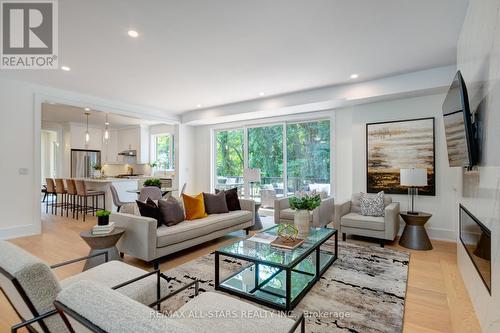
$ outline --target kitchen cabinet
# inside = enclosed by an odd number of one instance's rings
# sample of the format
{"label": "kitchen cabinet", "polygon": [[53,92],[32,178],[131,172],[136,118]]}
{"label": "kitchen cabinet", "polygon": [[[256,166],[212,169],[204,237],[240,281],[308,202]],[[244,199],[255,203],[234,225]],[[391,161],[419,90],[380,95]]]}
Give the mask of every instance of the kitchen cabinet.
{"label": "kitchen cabinet", "polygon": [[78,124],[70,124],[70,136],[71,148],[74,149],[98,150],[101,151],[102,149],[102,129],[96,128],[89,127],[90,142],[89,140],[88,144],[85,140],[86,126]]}
{"label": "kitchen cabinet", "polygon": [[[121,164],[123,163],[130,164],[134,163],[143,164],[149,163],[149,128],[146,126],[138,126],[136,127],[132,127],[114,130],[110,131],[110,138],[105,146],[107,150],[105,155],[108,164]],[[135,161],[129,157],[119,156],[118,153],[126,150],[136,150],[137,154]]]}
{"label": "kitchen cabinet", "polygon": [[118,146],[118,131],[116,130],[109,130],[109,138],[107,141],[103,141],[103,159],[104,163],[109,164],[119,164],[123,163],[121,157],[117,154],[119,153]]}

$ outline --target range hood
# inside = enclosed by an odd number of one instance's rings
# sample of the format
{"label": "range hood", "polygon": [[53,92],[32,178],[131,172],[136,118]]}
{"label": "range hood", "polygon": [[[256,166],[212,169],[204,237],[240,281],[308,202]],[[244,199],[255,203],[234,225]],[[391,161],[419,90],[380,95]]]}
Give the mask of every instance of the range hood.
{"label": "range hood", "polygon": [[135,157],[137,154],[136,150],[125,150],[119,153],[118,154],[118,155],[123,156]]}

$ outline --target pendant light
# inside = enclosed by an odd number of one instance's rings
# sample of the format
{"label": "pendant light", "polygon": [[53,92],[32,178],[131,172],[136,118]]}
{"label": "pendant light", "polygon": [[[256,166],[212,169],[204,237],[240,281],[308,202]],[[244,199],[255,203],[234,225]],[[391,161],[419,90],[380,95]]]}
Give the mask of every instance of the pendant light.
{"label": "pendant light", "polygon": [[108,117],[108,113],[106,113],[105,130],[104,135],[104,139],[106,142],[109,138],[109,129],[108,131],[109,124]]}
{"label": "pendant light", "polygon": [[85,141],[87,145],[88,145],[90,141],[89,126],[89,117],[90,113],[89,112],[85,112],[86,120],[86,124]]}

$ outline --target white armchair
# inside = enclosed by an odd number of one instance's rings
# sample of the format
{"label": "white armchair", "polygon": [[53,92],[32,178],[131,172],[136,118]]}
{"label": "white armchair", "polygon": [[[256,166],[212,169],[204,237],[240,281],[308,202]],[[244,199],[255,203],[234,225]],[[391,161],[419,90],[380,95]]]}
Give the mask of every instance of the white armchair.
{"label": "white armchair", "polygon": [[334,226],[342,235],[343,240],[346,241],[346,234],[351,234],[376,238],[381,240],[381,246],[384,246],[385,241],[393,241],[397,235],[399,230],[399,215],[400,209],[399,202],[392,202],[392,197],[384,195],[384,203],[385,207],[384,216],[378,217],[361,215],[360,200],[361,193],[355,193],[349,201],[342,202],[335,205],[335,211]]}
{"label": "white armchair", "polygon": [[[320,206],[313,210],[310,216],[310,221],[312,226],[319,227],[323,227],[333,222],[334,220],[334,216],[335,206],[333,197],[329,197],[321,200]],[[282,223],[293,224],[294,222],[294,215],[295,211],[290,208],[289,201],[289,197],[286,198],[276,199],[274,203],[274,215],[276,224]]]}

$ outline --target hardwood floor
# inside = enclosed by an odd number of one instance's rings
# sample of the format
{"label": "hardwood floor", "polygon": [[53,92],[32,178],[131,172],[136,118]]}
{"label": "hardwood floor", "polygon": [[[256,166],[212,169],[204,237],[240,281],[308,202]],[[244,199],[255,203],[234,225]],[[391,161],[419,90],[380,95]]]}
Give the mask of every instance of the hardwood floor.
{"label": "hardwood floor", "polygon": [[[477,319],[457,266],[456,257],[456,244],[451,242],[433,241],[434,250],[430,251],[413,251],[401,247],[395,243],[386,247],[407,251],[411,253],[404,319],[404,333],[432,333],[439,332],[468,333],[481,332]],[[19,238],[11,241],[51,264],[87,255],[89,248],[79,236],[80,231],[87,230],[96,223],[95,218],[90,218],[85,222],[68,219],[58,216],[44,215],[42,225],[42,235]],[[187,250],[172,256],[164,261],[159,267],[164,271],[211,252],[221,246],[232,242],[239,237],[244,237],[244,232],[238,232]],[[10,306],[4,296],[0,292],[0,332],[9,332],[11,326],[19,321],[15,313]],[[56,270],[57,277],[62,278],[81,272],[84,263],[78,263]],[[125,261],[129,263],[150,270],[151,266],[139,260],[126,256]]]}

